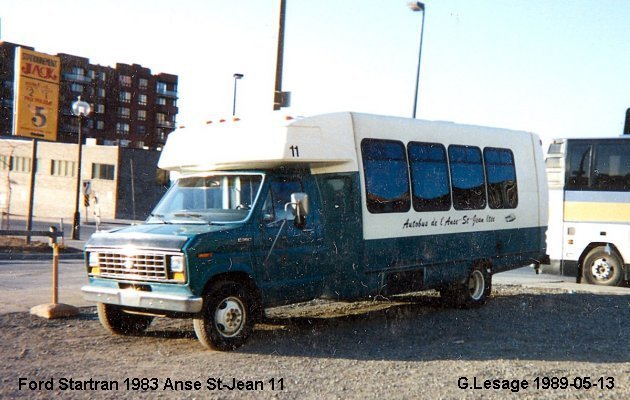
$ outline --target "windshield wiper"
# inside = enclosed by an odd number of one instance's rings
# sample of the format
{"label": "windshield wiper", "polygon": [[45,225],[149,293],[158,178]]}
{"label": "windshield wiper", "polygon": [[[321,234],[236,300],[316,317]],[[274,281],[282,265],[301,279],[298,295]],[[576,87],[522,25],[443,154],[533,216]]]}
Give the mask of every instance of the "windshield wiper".
{"label": "windshield wiper", "polygon": [[174,213],[173,215],[174,217],[178,217],[191,218],[195,220],[200,221],[206,224],[210,225],[214,224],[212,222],[203,218],[202,214],[194,213]]}
{"label": "windshield wiper", "polygon": [[163,214],[151,213],[150,216],[151,217],[158,219],[159,222],[165,224],[170,224],[171,222],[166,221]]}

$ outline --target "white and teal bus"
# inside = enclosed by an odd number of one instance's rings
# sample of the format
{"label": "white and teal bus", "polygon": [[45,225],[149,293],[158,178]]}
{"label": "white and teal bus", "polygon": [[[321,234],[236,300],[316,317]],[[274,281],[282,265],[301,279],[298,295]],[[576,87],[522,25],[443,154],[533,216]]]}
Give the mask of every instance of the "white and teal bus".
{"label": "white and teal bus", "polygon": [[548,203],[542,146],[539,137],[527,132],[345,112],[298,119],[247,120],[180,129],[170,134],[158,165],[179,177],[143,225],[94,234],[86,245],[86,267],[90,283],[83,288],[86,299],[97,302],[100,321],[106,329],[115,334],[138,334],[147,328],[155,316],[193,318],[196,335],[205,347],[227,351],[242,345],[268,307],[311,300],[320,297],[348,300],[385,296],[437,288],[448,303],[469,308],[483,304],[490,294],[493,274],[531,264],[544,258]]}
{"label": "white and teal bus", "polygon": [[542,271],[576,277],[577,282],[605,285],[618,285],[630,279],[630,136],[615,138],[579,139],[555,139],[549,147],[546,163],[549,188],[549,229],[547,235],[547,246],[551,264],[541,266]]}

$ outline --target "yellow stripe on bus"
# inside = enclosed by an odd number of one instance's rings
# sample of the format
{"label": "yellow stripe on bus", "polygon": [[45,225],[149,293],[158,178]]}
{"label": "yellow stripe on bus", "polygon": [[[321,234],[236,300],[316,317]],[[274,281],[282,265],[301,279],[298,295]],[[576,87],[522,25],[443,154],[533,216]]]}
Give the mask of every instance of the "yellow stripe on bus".
{"label": "yellow stripe on bus", "polygon": [[608,222],[630,222],[630,203],[615,203],[593,202],[565,202],[564,207],[564,221]]}

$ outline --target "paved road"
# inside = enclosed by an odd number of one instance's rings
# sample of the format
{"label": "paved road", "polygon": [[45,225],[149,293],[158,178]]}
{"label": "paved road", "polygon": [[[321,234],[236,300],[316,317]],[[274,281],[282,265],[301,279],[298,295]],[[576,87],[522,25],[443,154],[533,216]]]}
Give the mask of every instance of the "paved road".
{"label": "paved road", "polygon": [[[24,312],[36,305],[52,302],[52,260],[44,260],[0,260],[0,314],[12,312]],[[630,288],[612,287],[603,287],[591,285],[578,285],[570,278],[544,274],[536,275],[532,269],[528,267],[494,275],[493,283],[499,285],[520,285],[533,287],[558,288],[573,292],[585,292],[603,294],[609,294],[630,295]],[[83,300],[80,289],[87,281],[82,260],[75,260],[61,259],[59,273],[59,302],[79,307],[93,305]]]}

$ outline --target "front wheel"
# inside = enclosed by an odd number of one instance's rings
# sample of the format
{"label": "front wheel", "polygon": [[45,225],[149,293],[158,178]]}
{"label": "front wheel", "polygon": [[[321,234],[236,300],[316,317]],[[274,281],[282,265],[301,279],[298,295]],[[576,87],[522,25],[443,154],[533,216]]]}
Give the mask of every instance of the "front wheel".
{"label": "front wheel", "polygon": [[456,284],[443,289],[440,292],[443,299],[447,305],[463,308],[471,308],[478,307],[485,304],[491,292],[491,287],[492,275],[488,266],[482,264],[474,267],[471,271],[465,282]]}
{"label": "front wheel", "polygon": [[586,283],[600,285],[616,286],[620,284],[622,277],[622,261],[615,251],[607,247],[596,247],[588,253],[585,259],[582,272],[582,275]]}
{"label": "front wheel", "polygon": [[97,310],[99,320],[102,326],[112,334],[121,335],[137,335],[143,333],[150,325],[154,318],[153,316],[142,315],[125,312],[120,306],[102,303],[98,303]]}
{"label": "front wheel", "polygon": [[223,351],[235,350],[245,343],[253,327],[253,302],[252,297],[247,289],[239,283],[233,282],[220,282],[211,287],[204,299],[204,303],[201,315],[193,319],[194,329],[198,339],[205,347],[216,350]]}

